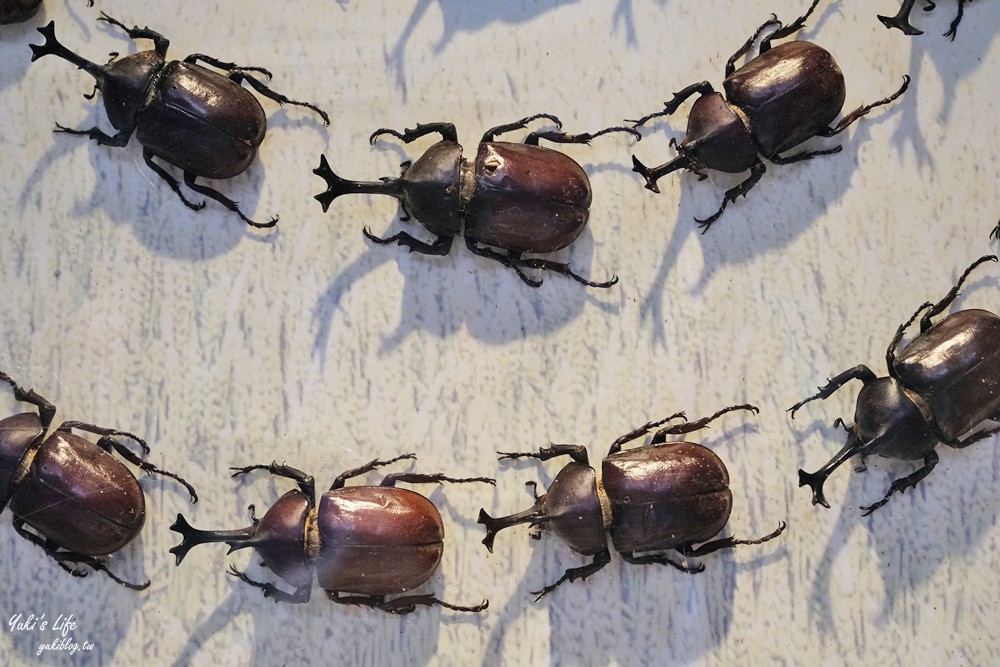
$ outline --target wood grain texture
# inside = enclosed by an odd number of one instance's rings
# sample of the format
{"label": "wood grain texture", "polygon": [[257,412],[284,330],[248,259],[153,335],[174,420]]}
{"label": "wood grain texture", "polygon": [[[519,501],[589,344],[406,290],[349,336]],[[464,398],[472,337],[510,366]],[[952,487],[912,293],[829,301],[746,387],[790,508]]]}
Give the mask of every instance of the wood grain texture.
{"label": "wood grain texture", "polygon": [[[324,215],[312,197],[324,187],[311,172],[323,151],[338,174],[360,180],[392,175],[428,143],[367,145],[372,130],[453,121],[469,155],[484,129],[538,112],[556,113],[570,132],[590,131],[656,110],[681,87],[706,79],[720,86],[726,59],[771,12],[790,22],[806,8],[801,1],[619,0],[615,3],[437,0],[270,3],[135,3],[50,1],[29,24],[0,28],[0,218],[5,239],[0,245],[0,367],[57,404],[59,416],[128,429],[149,440],[154,464],[183,474],[200,492],[197,507],[170,480],[142,477],[149,514],[140,539],[110,559],[119,576],[153,581],[145,593],[128,592],[100,575],[73,580],[0,518],[0,662],[7,664],[447,664],[816,664],[990,664],[996,657],[1000,465],[994,438],[961,452],[942,450],[939,468],[918,488],[865,519],[856,508],[878,499],[908,464],[874,460],[864,475],[841,470],[826,486],[833,510],[812,507],[794,472],[822,464],[842,443],[833,418],[853,415],[852,391],[807,407],[791,422],[784,410],[831,375],[862,362],[881,374],[886,345],[897,327],[922,301],[940,298],[972,259],[997,249],[986,237],[997,221],[999,2],[969,2],[955,42],[944,39],[954,2],[914,17],[926,34],[913,39],[883,28],[874,15],[896,13],[897,2],[823,4],[803,34],[832,51],[846,75],[848,110],[894,91],[908,72],[911,92],[818,148],[844,143],[843,153],[797,165],[769,166],[764,181],[702,237],[692,219],[715,211],[723,193],[743,176],[671,174],[654,196],[630,170],[631,153],[653,165],[669,157],[668,138],[683,135],[685,108],[636,143],[620,134],[565,148],[589,173],[595,194],[588,230],[557,257],[597,280],[616,272],[622,281],[609,291],[589,290],[556,275],[532,291],[509,270],[457,247],[447,258],[426,257],[368,243],[360,231],[421,230],[384,197],[344,197]],[[277,606],[224,573],[230,563],[266,579],[256,557],[206,544],[174,568],[168,527],[179,511],[201,528],[246,526],[248,504],[266,507],[291,485],[263,478],[230,480],[228,466],[282,461],[313,473],[322,489],[346,468],[409,451],[419,454],[414,471],[498,477],[496,490],[471,484],[422,489],[441,507],[447,537],[441,570],[423,590],[466,605],[490,598],[489,612],[473,617],[433,608],[403,618],[335,605],[317,593],[307,606]],[[530,541],[527,529],[502,532],[491,556],[479,543],[478,508],[506,514],[530,505],[525,480],[550,481],[559,466],[497,465],[496,450],[528,451],[551,441],[585,444],[596,461],[620,433],[681,409],[696,417],[742,401],[761,406],[759,418],[728,415],[700,436],[731,470],[734,510],[725,534],[755,538],[788,521],[780,541],[711,555],[699,576],[618,560],[584,583],[567,584],[536,604],[529,594],[584,561],[553,538]],[[324,129],[307,110],[263,102],[270,126],[258,160],[244,175],[216,185],[258,219],[281,214],[277,233],[255,233],[214,202],[194,214],[144,165],[137,144],[116,150],[52,132],[54,124],[110,129],[84,73],[52,57],[28,63],[35,27],[54,18],[61,42],[96,61],[135,49],[121,33],[96,24],[97,10],[165,33],[175,59],[197,52],[272,70],[274,90],[328,109],[334,122]],[[53,631],[12,631],[6,622],[17,614],[76,615],[74,638],[95,643],[91,652],[37,651]],[[978,272],[959,304],[1000,309],[1000,272],[992,265]],[[3,392],[2,415],[22,410]]]}

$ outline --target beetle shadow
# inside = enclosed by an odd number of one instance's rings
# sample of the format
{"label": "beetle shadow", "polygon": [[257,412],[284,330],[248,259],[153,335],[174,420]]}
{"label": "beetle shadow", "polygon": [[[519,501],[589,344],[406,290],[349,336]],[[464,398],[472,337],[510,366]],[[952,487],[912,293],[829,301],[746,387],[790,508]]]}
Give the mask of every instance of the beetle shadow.
{"label": "beetle shadow", "polygon": [[432,5],[439,4],[444,24],[441,36],[431,47],[433,55],[439,55],[458,34],[464,32],[473,33],[481,30],[493,23],[502,23],[514,26],[525,23],[542,14],[565,5],[574,4],[579,0],[551,0],[541,3],[530,0],[496,3],[470,3],[465,0],[418,0],[392,50],[384,54],[385,64],[395,75],[397,86],[405,102],[407,94],[407,73],[406,69],[407,51],[411,37]]}
{"label": "beetle shadow", "polygon": [[24,22],[5,25],[0,25],[0,73],[0,91],[17,84],[24,78],[31,62],[31,53],[28,46],[37,34],[36,29],[44,18],[45,10],[44,5],[36,16]]}
{"label": "beetle shadow", "polygon": [[[627,44],[633,47],[638,47],[638,39],[636,30],[635,13],[633,7],[634,0],[619,0],[615,7],[612,17],[612,26],[614,31],[622,30]],[[665,7],[669,0],[655,0],[656,4],[661,8]]]}
{"label": "beetle shadow", "polygon": [[[898,154],[902,155],[907,147],[913,150],[918,167],[934,167],[934,148],[927,145],[926,137],[936,133],[921,131],[919,120],[919,99],[926,81],[921,76],[928,62],[934,68],[942,102],[937,114],[937,123],[946,128],[951,122],[958,90],[966,78],[982,65],[997,32],[994,22],[976,19],[976,12],[986,13],[991,10],[982,3],[969,3],[954,42],[941,35],[950,24],[953,16],[939,16],[944,5],[938,4],[938,11],[930,13],[936,19],[920,21],[916,26],[925,31],[923,35],[903,37],[909,41],[910,49],[909,73],[914,82],[920,82],[904,96],[910,99],[901,108],[901,121],[892,139]],[[914,18],[925,13],[914,11]]]}

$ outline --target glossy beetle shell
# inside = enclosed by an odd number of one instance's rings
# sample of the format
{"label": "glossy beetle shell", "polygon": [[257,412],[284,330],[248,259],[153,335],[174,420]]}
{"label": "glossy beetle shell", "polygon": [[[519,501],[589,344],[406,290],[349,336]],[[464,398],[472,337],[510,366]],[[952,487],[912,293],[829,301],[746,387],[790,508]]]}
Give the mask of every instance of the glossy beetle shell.
{"label": "glossy beetle shell", "polygon": [[423,584],[434,574],[443,553],[444,527],[438,510],[426,497],[407,489],[371,486],[341,488],[327,492],[320,498],[317,519],[320,549],[316,562],[317,576],[320,586],[328,590],[379,596],[405,592]]}
{"label": "glossy beetle shell", "polygon": [[431,231],[441,234],[457,234],[461,231],[462,215],[460,199],[460,183],[462,162],[462,146],[453,141],[443,140],[433,145],[406,170],[402,177],[404,196],[407,210]]}
{"label": "glossy beetle shell", "polygon": [[757,160],[758,148],[750,134],[750,130],[734,108],[718,93],[710,93],[699,97],[693,105],[689,115],[686,136],[683,145],[697,162],[710,168],[729,173],[737,173],[745,171]]}
{"label": "glossy beetle shell", "polygon": [[0,0],[0,24],[6,24],[15,23],[27,20],[37,13],[42,3],[42,0]]}
{"label": "glossy beetle shell", "polygon": [[93,443],[71,433],[55,432],[39,447],[24,477],[17,482],[11,494],[9,506],[13,514],[59,546],[82,555],[101,556],[115,552],[135,538],[144,523],[144,496],[135,478],[126,467],[111,455]]}
{"label": "glossy beetle shell", "polygon": [[263,560],[266,566],[279,576],[295,586],[303,586],[312,583],[312,569],[305,556],[305,537],[306,525],[310,509],[308,498],[298,489],[288,491],[274,503],[260,520],[254,532],[252,544]]}
{"label": "glossy beetle shell", "polygon": [[547,520],[544,527],[559,537],[577,552],[586,555],[592,555],[605,550],[607,545],[597,485],[596,471],[590,466],[575,462],[570,462],[559,472],[546,493],[542,507]]}
{"label": "glossy beetle shell", "polygon": [[729,103],[740,108],[749,119],[752,133],[764,156],[770,158],[809,139],[828,126],[839,114],[847,97],[843,74],[830,53],[817,45],[804,41],[793,41],[776,46],[755,58],[729,76],[723,84]]}
{"label": "glossy beetle shell", "polygon": [[36,413],[23,413],[0,420],[0,504],[6,499],[10,491],[10,485],[12,478],[16,476],[28,449],[43,432],[41,421]]}
{"label": "glossy beetle shell", "polygon": [[926,418],[912,398],[894,378],[884,377],[871,381],[862,388],[858,395],[855,413],[855,422],[861,442],[877,444],[870,452],[884,457],[909,460],[922,458],[938,445],[938,437],[930,427]]}
{"label": "glossy beetle shell", "polygon": [[955,439],[987,419],[995,419],[1000,412],[1000,317],[984,310],[969,309],[951,314],[911,341],[896,357],[894,369],[901,383],[925,401],[933,422],[947,441]]}
{"label": "glossy beetle shell", "polygon": [[579,164],[563,153],[540,146],[502,142],[483,142],[479,146],[474,169],[475,188],[465,210],[465,236],[484,244],[517,252],[548,253],[569,245],[581,234],[587,223],[592,196],[589,179]]}
{"label": "glossy beetle shell", "polygon": [[138,115],[136,137],[151,152],[183,170],[199,176],[216,179],[230,178],[243,172],[253,161],[266,132],[266,117],[260,103],[251,92],[224,76],[195,64],[173,61],[165,66],[156,85],[156,93]]}
{"label": "glossy beetle shell", "polygon": [[678,442],[669,444],[622,451],[605,458],[602,463],[602,482],[611,507],[612,519],[610,530],[615,549],[623,553],[668,549],[709,539],[721,531],[730,516],[732,505],[728,471],[720,458],[709,449],[694,443]]}

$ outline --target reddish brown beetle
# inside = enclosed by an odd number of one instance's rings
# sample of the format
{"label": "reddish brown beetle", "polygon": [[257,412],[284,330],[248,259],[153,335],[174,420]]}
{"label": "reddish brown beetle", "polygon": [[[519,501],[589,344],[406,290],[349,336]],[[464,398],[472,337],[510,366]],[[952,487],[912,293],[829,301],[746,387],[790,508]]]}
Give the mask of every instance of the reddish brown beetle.
{"label": "reddish brown beetle", "polygon": [[[148,473],[156,473],[173,478],[185,486],[195,503],[198,496],[192,486],[175,474],[156,468],[125,447],[116,437],[127,437],[137,442],[145,454],[150,450],[141,438],[130,433],[76,421],[65,421],[49,435],[56,407],[32,390],[23,389],[1,370],[0,379],[12,387],[16,399],[36,406],[39,413],[22,413],[0,421],[0,512],[9,505],[14,516],[13,525],[19,535],[41,548],[72,576],[85,577],[88,571],[74,568],[71,564],[83,565],[104,573],[121,585],[137,590],[147,588],[151,582],[135,584],[124,581],[109,571],[101,557],[116,552],[135,538],[145,523],[145,502],[143,493],[134,476],[113,456],[113,452]],[[72,433],[73,429],[100,435],[96,444]]]}
{"label": "reddish brown beetle", "polygon": [[464,607],[439,600],[431,594],[406,595],[386,600],[387,596],[405,593],[425,583],[437,570],[443,551],[444,526],[437,508],[425,496],[394,486],[396,482],[421,483],[495,483],[493,479],[483,477],[456,479],[441,474],[391,473],[377,486],[345,487],[345,481],[401,459],[415,459],[415,454],[406,454],[387,460],[375,460],[341,474],[316,504],[314,478],[295,468],[275,463],[234,468],[233,478],[258,469],[294,480],[300,488],[285,493],[258,521],[250,505],[252,524],[248,528],[228,531],[204,531],[193,528],[180,514],[171,529],[181,534],[183,542],[169,550],[176,555],[178,566],[191,548],[203,543],[224,542],[233,550],[254,547],[269,569],[295,588],[293,594],[253,579],[231,566],[228,572],[248,584],[263,590],[264,597],[287,603],[306,603],[310,598],[314,576],[333,602],[371,607],[395,614],[407,614],[419,606],[442,606],[456,611],[479,612],[487,608],[489,602]]}
{"label": "reddish brown beetle", "polygon": [[[501,453],[500,459],[533,458],[544,460],[565,455],[574,459],[559,472],[545,495],[537,496],[533,508],[505,517],[492,517],[482,509],[478,521],[488,529],[483,542],[491,552],[497,531],[526,522],[539,530],[531,536],[537,539],[542,528],[553,532],[577,552],[594,558],[589,564],[568,570],[556,581],[533,593],[538,600],[564,582],[587,578],[611,562],[606,535],[609,531],[614,547],[627,562],[635,564],[664,564],[692,574],[703,571],[704,565],[689,566],[671,559],[665,552],[672,549],[687,557],[698,557],[740,545],[765,543],[783,533],[785,525],[782,521],[774,532],[755,540],[741,540],[729,537],[707,542],[725,527],[733,507],[728,472],[720,458],[702,445],[685,442],[666,442],[666,436],[698,431],[723,414],[736,410],[758,411],[756,407],[747,404],[728,407],[697,421],[687,422],[683,412],[644,425],[616,439],[602,463],[602,477],[599,481],[583,445],[551,445],[533,453]],[[621,452],[622,446],[677,418],[685,421],[656,431],[649,446]]]}

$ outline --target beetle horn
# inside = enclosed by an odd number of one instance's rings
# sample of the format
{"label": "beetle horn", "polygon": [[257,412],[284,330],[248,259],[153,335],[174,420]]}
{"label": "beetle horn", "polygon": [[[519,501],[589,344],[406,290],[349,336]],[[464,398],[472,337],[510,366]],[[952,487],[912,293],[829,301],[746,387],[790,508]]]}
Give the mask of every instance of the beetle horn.
{"label": "beetle horn", "polygon": [[523,523],[529,523],[537,525],[545,521],[546,516],[539,502],[531,508],[522,512],[502,517],[493,517],[481,508],[477,522],[486,526],[487,533],[482,542],[491,553],[493,552],[493,544],[497,531]]}
{"label": "beetle horn", "polygon": [[353,181],[341,178],[332,171],[325,156],[321,155],[320,166],[312,172],[325,179],[328,187],[326,191],[315,196],[315,199],[321,203],[325,213],[334,199],[345,194],[377,194],[391,196],[397,199],[402,199],[402,190],[399,179],[385,177],[378,181]]}
{"label": "beetle horn", "polygon": [[216,542],[224,542],[230,546],[230,551],[250,546],[249,542],[253,537],[256,529],[255,525],[242,529],[226,531],[204,531],[193,528],[182,515],[178,514],[177,519],[170,529],[182,535],[182,542],[168,551],[176,556],[176,564],[179,565],[191,548],[200,544]]}
{"label": "beetle horn", "polygon": [[800,487],[808,485],[812,490],[812,503],[822,505],[827,508],[831,507],[826,499],[823,490],[823,486],[826,480],[834,470],[854,455],[863,453],[866,448],[853,428],[849,432],[847,441],[843,448],[825,465],[813,473],[808,473],[801,469],[798,470]]}
{"label": "beetle horn", "polygon": [[682,153],[672,160],[664,164],[657,167],[650,168],[643,164],[633,155],[633,171],[642,175],[646,182],[645,187],[655,193],[660,193],[657,183],[658,179],[676,170],[687,168],[691,167],[691,160],[687,155]]}
{"label": "beetle horn", "polygon": [[46,42],[42,45],[29,45],[32,51],[32,62],[46,55],[55,55],[68,61],[95,77],[100,82],[103,78],[103,72],[100,66],[83,58],[65,47],[56,38],[54,28],[54,21],[50,21],[46,26],[37,29],[45,38]]}

